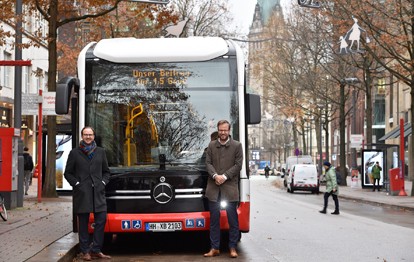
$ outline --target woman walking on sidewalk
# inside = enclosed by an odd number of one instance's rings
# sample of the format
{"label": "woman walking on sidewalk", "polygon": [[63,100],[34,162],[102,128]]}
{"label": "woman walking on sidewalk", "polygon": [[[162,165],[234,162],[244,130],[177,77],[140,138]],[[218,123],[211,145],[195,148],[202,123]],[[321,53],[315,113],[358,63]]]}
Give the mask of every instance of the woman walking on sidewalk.
{"label": "woman walking on sidewalk", "polygon": [[324,206],[320,213],[326,214],[326,211],[328,203],[329,196],[333,195],[332,196],[335,204],[335,211],[330,214],[332,214],[336,215],[340,214],[339,210],[338,191],[338,186],[337,182],[335,168],[331,167],[331,163],[327,161],[325,161],[323,165],[325,169],[326,189],[326,191],[324,195]]}

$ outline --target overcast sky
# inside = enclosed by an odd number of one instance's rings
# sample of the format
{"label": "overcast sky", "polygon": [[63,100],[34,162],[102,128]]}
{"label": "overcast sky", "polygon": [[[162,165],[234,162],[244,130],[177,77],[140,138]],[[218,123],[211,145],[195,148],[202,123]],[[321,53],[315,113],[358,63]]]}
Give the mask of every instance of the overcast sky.
{"label": "overcast sky", "polygon": [[[247,35],[252,21],[255,7],[257,0],[228,0],[229,6],[234,18],[234,22],[236,27],[240,28],[240,34],[245,35]],[[288,5],[293,4],[288,0],[281,0],[280,2],[283,8],[285,9]]]}
{"label": "overcast sky", "polygon": [[249,27],[251,24],[255,7],[257,0],[228,0],[230,8],[233,14],[235,22],[235,26],[236,26],[241,29],[240,34],[248,34]]}

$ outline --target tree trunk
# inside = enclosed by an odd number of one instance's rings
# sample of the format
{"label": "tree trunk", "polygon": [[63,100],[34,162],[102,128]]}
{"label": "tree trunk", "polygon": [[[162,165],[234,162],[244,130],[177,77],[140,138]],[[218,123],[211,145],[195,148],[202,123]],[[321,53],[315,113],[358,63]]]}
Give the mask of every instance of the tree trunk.
{"label": "tree trunk", "polygon": [[325,121],[323,122],[324,126],[325,136],[325,158],[326,160],[330,159],[329,148],[329,126],[328,115],[326,111],[325,116]]}
{"label": "tree trunk", "polygon": [[[47,198],[48,197],[57,197],[56,186],[56,116],[47,116],[47,132],[48,136],[47,143],[46,169],[45,180],[43,188],[43,196]],[[48,47],[49,68],[48,77],[48,91],[52,92],[56,91],[57,57],[57,30],[58,26],[57,24],[58,4],[58,0],[51,0],[49,12],[50,12],[49,26]]]}
{"label": "tree trunk", "polygon": [[372,80],[370,71],[369,66],[367,60],[367,58],[364,59],[365,82],[366,107],[366,140],[367,148],[371,149],[372,139],[372,132],[373,119],[373,115],[372,88]]}
{"label": "tree trunk", "polygon": [[[408,157],[409,161],[408,166],[408,178],[412,181],[412,185],[411,194],[408,195],[414,196],[414,159],[413,155],[414,153],[414,149],[413,132],[409,137],[409,148]],[[411,130],[414,130],[414,118],[413,120],[414,114],[414,75],[412,75],[411,78],[411,88],[410,92],[411,96],[411,106],[410,110],[411,116]],[[405,145],[401,145],[399,146],[403,146]]]}
{"label": "tree trunk", "polygon": [[340,114],[339,119],[340,123],[340,172],[342,176],[341,186],[342,185],[347,185],[346,178],[347,176],[346,163],[345,132],[346,125],[345,120],[345,83],[341,81],[340,88]]}

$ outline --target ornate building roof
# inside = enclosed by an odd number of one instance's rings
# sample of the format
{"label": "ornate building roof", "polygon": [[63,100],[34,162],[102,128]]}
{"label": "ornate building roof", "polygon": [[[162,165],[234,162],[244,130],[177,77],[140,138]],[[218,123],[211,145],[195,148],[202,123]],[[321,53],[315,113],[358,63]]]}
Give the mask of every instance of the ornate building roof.
{"label": "ornate building roof", "polygon": [[271,15],[274,8],[280,8],[280,0],[257,0],[257,4],[261,7],[262,14],[261,12],[262,18],[264,23],[268,23],[267,22]]}

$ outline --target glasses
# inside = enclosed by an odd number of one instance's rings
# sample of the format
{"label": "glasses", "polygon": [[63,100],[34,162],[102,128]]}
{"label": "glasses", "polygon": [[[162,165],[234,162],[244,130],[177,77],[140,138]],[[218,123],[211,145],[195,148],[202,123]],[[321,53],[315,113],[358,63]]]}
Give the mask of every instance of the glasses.
{"label": "glasses", "polygon": [[93,134],[83,134],[83,136],[88,137],[93,137],[95,135]]}

